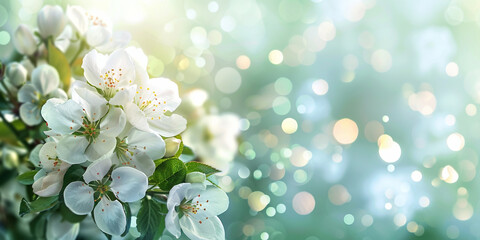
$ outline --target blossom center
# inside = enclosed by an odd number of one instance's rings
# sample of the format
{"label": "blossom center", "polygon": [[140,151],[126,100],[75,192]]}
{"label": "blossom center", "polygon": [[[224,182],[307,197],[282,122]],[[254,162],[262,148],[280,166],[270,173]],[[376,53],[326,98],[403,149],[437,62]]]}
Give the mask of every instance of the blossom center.
{"label": "blossom center", "polygon": [[152,120],[157,119],[161,119],[161,116],[164,115],[167,110],[166,107],[167,102],[165,99],[161,99],[157,94],[156,91],[152,90],[147,87],[140,86],[136,92],[136,96],[134,100],[135,104]]}

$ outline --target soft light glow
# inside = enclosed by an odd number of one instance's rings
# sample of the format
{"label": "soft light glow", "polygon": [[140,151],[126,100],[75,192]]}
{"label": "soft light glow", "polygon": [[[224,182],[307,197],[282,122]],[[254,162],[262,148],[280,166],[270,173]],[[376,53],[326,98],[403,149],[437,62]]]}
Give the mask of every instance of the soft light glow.
{"label": "soft light glow", "polygon": [[411,175],[411,179],[415,182],[420,182],[422,178],[422,173],[420,171],[416,170],[412,172]]}
{"label": "soft light glow", "polygon": [[351,196],[347,189],[342,185],[338,184],[331,187],[328,191],[328,197],[331,203],[338,206],[342,205],[348,202],[350,202],[351,198]]}
{"label": "soft light glow", "polygon": [[423,115],[428,116],[426,115],[431,115],[434,111],[436,107],[437,103],[435,96],[429,91],[422,91],[420,92],[411,94],[408,99],[408,101],[409,105],[412,110],[420,112]]}
{"label": "soft light glow", "polygon": [[466,221],[470,219],[473,215],[474,211],[472,206],[467,200],[462,198],[463,199],[458,199],[453,208],[453,214],[455,218],[461,221]]}
{"label": "soft light glow", "polygon": [[248,197],[248,203],[251,209],[258,212],[263,210],[268,204],[270,202],[270,198],[262,192],[258,191],[257,191],[250,193]]}
{"label": "soft light glow", "polygon": [[298,127],[297,121],[295,119],[291,118],[287,118],[282,121],[282,125],[281,126],[283,131],[287,134],[292,134],[296,132]]}
{"label": "soft light glow", "polygon": [[270,62],[273,64],[277,65],[282,63],[284,58],[282,52],[278,50],[273,50],[269,53],[268,57]]}
{"label": "soft light glow", "polygon": [[441,172],[440,179],[441,179],[448,183],[454,183],[458,181],[459,176],[457,172],[452,166],[448,165],[444,167]]}
{"label": "soft light glow", "polygon": [[244,70],[249,68],[251,64],[250,58],[244,55],[242,55],[238,57],[236,61],[236,64],[238,68]]}
{"label": "soft light glow", "polygon": [[392,58],[389,52],[383,49],[379,49],[379,50],[374,51],[371,57],[370,61],[372,66],[373,66],[374,70],[381,73],[386,72],[391,69],[392,63]]}
{"label": "soft light glow", "polygon": [[477,107],[473,104],[468,104],[465,109],[466,114],[469,116],[475,116],[477,112]]}
{"label": "soft light glow", "polygon": [[390,136],[386,135],[382,135],[379,139],[378,143],[379,145],[379,154],[382,159],[383,160],[388,163],[392,163],[398,161],[401,155],[401,148],[399,144],[393,140]]}
{"label": "soft light glow", "polygon": [[312,88],[313,92],[317,95],[325,95],[328,91],[329,87],[327,82],[326,81],[322,79],[318,79],[312,83]]}
{"label": "soft light glow", "polygon": [[352,120],[347,118],[345,118],[338,120],[335,124],[333,130],[333,135],[335,139],[338,142],[342,144],[350,144],[354,142],[357,139],[358,135],[358,127],[356,123]]}
{"label": "soft light glow", "polygon": [[298,192],[294,197],[292,201],[292,204],[294,211],[300,215],[307,215],[311,213],[314,210],[315,206],[315,200],[313,196],[310,193],[306,192]]}
{"label": "soft light glow", "polygon": [[448,63],[445,69],[447,75],[451,77],[453,77],[457,76],[459,72],[459,68],[457,64],[455,62],[451,62],[449,63]]}
{"label": "soft light glow", "polygon": [[453,151],[458,151],[462,150],[465,144],[465,141],[464,136],[458,133],[452,133],[452,134],[448,136],[447,140],[446,140],[448,148]]}

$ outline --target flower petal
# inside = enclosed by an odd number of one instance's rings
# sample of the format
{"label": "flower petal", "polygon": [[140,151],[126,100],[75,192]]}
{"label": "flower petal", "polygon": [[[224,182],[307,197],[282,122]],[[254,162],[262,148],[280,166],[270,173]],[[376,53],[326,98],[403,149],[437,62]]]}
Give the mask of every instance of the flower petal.
{"label": "flower petal", "polygon": [[104,232],[113,235],[121,235],[125,231],[126,225],[126,217],[122,206],[120,202],[116,200],[115,201],[111,201],[104,197],[103,197],[97,205],[94,210],[94,215],[95,221],[98,227]]}
{"label": "flower petal", "polygon": [[106,174],[107,174],[110,169],[111,165],[111,160],[108,158],[100,160],[99,160],[92,163],[88,166],[84,174],[83,173],[83,177],[86,183],[91,183],[89,182],[95,181],[102,180]]}
{"label": "flower petal", "polygon": [[78,6],[67,6],[66,15],[72,25],[73,25],[80,35],[84,35],[88,28],[89,21],[86,15],[86,12],[82,7]]}
{"label": "flower petal", "polygon": [[117,31],[119,32],[114,32],[111,38],[107,43],[100,46],[97,46],[96,49],[101,52],[111,52],[115,50],[115,49],[119,49],[124,47],[130,42],[131,38],[131,36],[129,32],[123,31]]}
{"label": "flower petal", "polygon": [[86,138],[82,136],[68,135],[60,140],[57,144],[57,154],[59,158],[63,161],[72,164],[77,164],[82,163],[86,161],[85,151],[89,143]]}
{"label": "flower petal", "polygon": [[165,218],[165,226],[166,230],[170,232],[172,234],[177,238],[179,238],[181,235],[181,231],[180,227],[178,213],[174,210],[172,210],[168,212]]}
{"label": "flower petal", "polygon": [[[118,49],[113,52],[108,58],[103,69],[101,70],[101,74],[109,73],[112,74],[116,73],[115,78],[117,80],[116,87],[118,88],[127,86],[134,82],[135,76],[135,68],[133,63],[128,54],[122,49]],[[109,72],[112,71],[112,73]]]}
{"label": "flower petal", "polygon": [[102,45],[108,43],[108,42],[112,35],[112,33],[110,29],[102,26],[91,26],[86,32],[86,40],[89,46],[93,46],[94,47]]}
{"label": "flower petal", "polygon": [[46,142],[42,147],[39,152],[39,159],[40,159],[39,163],[44,170],[48,172],[52,171],[57,164],[58,166],[58,160],[56,161],[57,156],[56,147],[56,143],[54,142]]}
{"label": "flower petal", "polygon": [[145,82],[142,87],[149,88],[153,90],[165,103],[165,106],[163,106],[166,110],[173,111],[179,106],[181,102],[181,98],[179,96],[178,88],[177,84],[169,79],[165,78],[153,78]]}
{"label": "flower petal", "polygon": [[104,66],[107,59],[107,56],[99,53],[95,50],[91,50],[93,51],[88,52],[83,59],[82,67],[84,70],[84,75],[88,82],[94,86],[99,86],[103,83],[103,79],[99,78],[101,74],[100,71],[103,67]]}
{"label": "flower petal", "polygon": [[106,113],[108,109],[107,102],[102,96],[97,93],[84,88],[75,88],[72,92],[72,100],[80,104],[86,113],[87,117],[90,121],[96,121],[102,118]]}
{"label": "flower petal", "polygon": [[186,123],[187,123],[185,118],[177,114],[173,114],[170,116],[163,116],[159,119],[147,119],[148,124],[150,128],[150,129],[164,137],[170,137],[178,135],[186,129]]}
{"label": "flower petal", "polygon": [[76,239],[77,236],[79,232],[80,227],[80,223],[72,223],[68,221],[63,220],[63,218],[61,214],[53,214],[48,218],[46,232],[46,236],[47,240],[65,240]]}
{"label": "flower petal", "polygon": [[31,102],[36,102],[39,100],[37,95],[36,92],[37,92],[35,88],[31,83],[27,83],[20,88],[17,94],[18,100],[18,101],[22,103]]}
{"label": "flower petal", "polygon": [[135,152],[139,151],[145,153],[153,160],[159,159],[163,157],[165,153],[165,143],[162,137],[156,134],[138,130],[134,128],[129,132],[127,139],[128,149]]}
{"label": "flower petal", "polygon": [[40,35],[45,39],[51,36],[55,38],[62,32],[66,24],[66,20],[63,15],[63,9],[59,6],[46,5],[38,12],[37,17],[37,23],[39,30]]}
{"label": "flower petal", "polygon": [[110,186],[115,195],[122,201],[127,202],[133,202],[143,198],[148,187],[148,179],[146,175],[142,172],[136,169],[129,167],[120,167],[115,169],[112,173],[112,182]]}
{"label": "flower petal", "polygon": [[116,145],[116,138],[114,137],[107,136],[106,134],[102,133],[94,140],[93,140],[87,148],[85,152],[86,158],[87,156],[87,160],[92,161],[92,162],[97,160],[110,157],[114,150]]}
{"label": "flower petal", "polygon": [[38,195],[44,197],[54,196],[59,194],[63,185],[63,178],[68,167],[62,171],[57,171],[51,172],[44,176],[37,179],[32,186],[33,192]]}
{"label": "flower petal", "polygon": [[133,100],[137,86],[136,85],[132,85],[121,89],[116,93],[114,97],[109,100],[109,103],[113,105],[125,105]]}
{"label": "flower petal", "polygon": [[51,66],[46,64],[44,64],[39,66],[33,70],[32,75],[31,81],[33,85],[39,93],[43,96],[45,96],[54,90],[58,88],[59,82],[59,76],[57,70]]}
{"label": "flower petal", "polygon": [[48,97],[51,98],[57,98],[65,100],[69,99],[68,98],[68,97],[64,90],[63,90],[59,88],[58,88],[53,91],[49,93]]}
{"label": "flower petal", "polygon": [[131,47],[129,47],[124,50],[128,53],[132,60],[135,66],[136,80],[137,84],[138,83],[148,80],[149,78],[147,70],[148,58],[145,54],[141,48]]}
{"label": "flower petal", "polygon": [[101,134],[105,134],[106,136],[117,137],[123,130],[125,126],[127,120],[126,119],[125,113],[119,108],[114,107],[116,108],[111,108],[109,112],[105,117],[100,124]]}
{"label": "flower petal", "polygon": [[169,194],[167,202],[167,207],[169,211],[175,211],[175,207],[180,205],[183,200],[184,200],[187,193],[187,190],[193,185],[189,183],[182,183],[174,186],[169,192]]}
{"label": "flower petal", "polygon": [[192,215],[193,218],[199,219],[207,217],[211,217],[216,216],[224,212],[228,209],[229,201],[227,194],[222,190],[217,187],[213,186],[208,186],[205,191],[200,188],[191,188],[186,197],[188,199],[192,199],[192,203],[196,203],[199,209],[196,214]]}
{"label": "flower petal", "polygon": [[89,213],[93,210],[94,204],[94,191],[91,187],[84,183],[80,181],[76,181],[71,183],[65,188],[64,193],[64,201],[67,207],[74,213],[80,215],[84,215]]}
{"label": "flower petal", "polygon": [[128,120],[134,127],[143,131],[150,132],[151,132],[150,128],[148,127],[148,123],[144,112],[140,110],[140,109],[136,104],[132,103],[129,103],[125,105],[125,112]]}
{"label": "flower petal", "polygon": [[52,98],[47,101],[44,105],[41,110],[41,114],[44,119],[47,123],[50,128],[59,134],[70,134],[76,131],[82,126],[84,113],[81,106],[72,100],[65,101],[61,99],[56,98]]}
{"label": "flower petal", "polygon": [[201,220],[194,219],[190,217],[183,216],[179,221],[181,228],[185,234],[189,239],[196,240],[225,240],[225,234],[223,225],[217,216],[211,217]]}
{"label": "flower petal", "polygon": [[37,125],[42,122],[42,119],[40,113],[40,109],[35,104],[28,102],[21,105],[19,110],[21,119],[28,125],[31,126]]}

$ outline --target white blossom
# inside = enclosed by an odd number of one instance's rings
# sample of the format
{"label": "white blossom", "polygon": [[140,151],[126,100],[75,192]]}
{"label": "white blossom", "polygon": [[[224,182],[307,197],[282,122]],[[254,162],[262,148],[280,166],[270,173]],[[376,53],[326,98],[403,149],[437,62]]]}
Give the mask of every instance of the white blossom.
{"label": "white blossom", "polygon": [[66,20],[64,16],[62,8],[59,6],[55,6],[47,5],[42,8],[39,12],[37,16],[37,23],[39,30],[40,35],[45,39],[52,36],[55,38],[62,32],[66,24]]}
{"label": "white blossom", "polygon": [[26,55],[30,56],[31,55],[35,52],[37,47],[36,44],[37,44],[33,34],[30,28],[23,24],[20,24],[16,30],[13,36],[13,42],[15,47],[20,54]]}

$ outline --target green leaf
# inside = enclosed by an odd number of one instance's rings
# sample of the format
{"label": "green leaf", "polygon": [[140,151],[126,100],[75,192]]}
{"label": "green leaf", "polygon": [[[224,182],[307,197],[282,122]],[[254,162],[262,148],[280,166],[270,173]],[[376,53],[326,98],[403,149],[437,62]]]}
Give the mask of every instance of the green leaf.
{"label": "green leaf", "polygon": [[137,239],[158,239],[158,237],[162,235],[165,227],[165,214],[167,213],[167,209],[165,205],[159,202],[154,199],[147,196],[142,200],[140,209],[137,216],[137,230],[141,233],[141,237]]}
{"label": "green leaf", "polygon": [[68,91],[70,85],[71,77],[71,72],[69,63],[67,59],[63,53],[52,43],[52,40],[48,40],[48,64],[52,66],[57,70],[59,74],[60,80],[63,84],[63,90]]}
{"label": "green leaf", "polygon": [[217,169],[208,165],[198,162],[189,162],[185,164],[185,165],[187,169],[187,173],[194,172],[201,172],[208,176],[212,175],[212,174],[220,172],[221,171]]}
{"label": "green leaf", "polygon": [[180,155],[179,159],[185,162],[187,162],[191,161],[195,159],[195,155],[192,150],[187,146],[183,146],[183,150],[181,155]]}
{"label": "green leaf", "polygon": [[53,196],[51,197],[40,197],[34,201],[29,203],[28,201],[23,198],[20,207],[19,215],[22,217],[26,214],[31,213],[35,213],[44,211],[49,209],[55,206],[58,202],[58,196]]}
{"label": "green leaf", "polygon": [[88,215],[78,215],[72,212],[66,205],[62,203],[60,206],[60,212],[64,220],[66,220],[72,223],[75,223],[80,222]]}
{"label": "green leaf", "polygon": [[42,213],[38,215],[29,223],[30,227],[30,231],[36,239],[45,239],[46,235],[47,220],[49,215],[49,213]]}
{"label": "green leaf", "polygon": [[130,229],[131,221],[132,216],[130,207],[128,203],[122,203],[122,205],[124,209],[125,215],[126,213],[126,217],[127,223],[126,221],[126,226],[125,230],[121,236],[123,237],[127,235]]}
{"label": "green leaf", "polygon": [[163,190],[169,190],[175,185],[183,182],[185,178],[187,170],[184,163],[181,160],[173,158],[175,159],[169,159],[159,164],[154,173],[152,178],[155,183]]}
{"label": "green leaf", "polygon": [[17,179],[21,184],[26,185],[30,185],[34,183],[34,177],[38,170],[31,170],[33,171],[29,171],[17,176]]}

